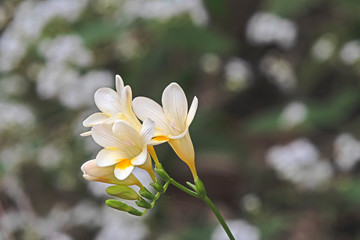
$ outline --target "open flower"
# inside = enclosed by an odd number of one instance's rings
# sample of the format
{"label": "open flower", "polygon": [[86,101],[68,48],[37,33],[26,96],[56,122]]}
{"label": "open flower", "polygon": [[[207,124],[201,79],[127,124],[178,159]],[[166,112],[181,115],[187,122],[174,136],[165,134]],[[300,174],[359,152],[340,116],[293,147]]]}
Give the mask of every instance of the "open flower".
{"label": "open flower", "polygon": [[[129,86],[124,87],[124,83],[122,79],[119,75],[116,75],[116,91],[110,88],[101,88],[96,91],[94,97],[95,103],[98,108],[101,112],[98,112],[91,115],[82,122],[85,127],[92,127],[95,125],[104,123],[111,124],[120,119],[125,120],[136,128],[140,130],[141,125],[139,121],[132,110],[132,92]],[[86,136],[91,135],[91,131],[82,134],[82,136]]]}
{"label": "open flower", "polygon": [[113,124],[98,124],[92,127],[92,136],[95,142],[104,148],[96,155],[96,162],[97,166],[102,167],[114,166],[114,174],[117,179],[122,180],[128,177],[133,170],[135,166],[139,166],[145,164],[148,158],[147,146],[151,140],[154,133],[155,123],[150,119],[146,119],[141,127],[140,132],[127,122],[123,120],[118,120]]}
{"label": "open flower", "polygon": [[194,118],[198,105],[198,100],[195,96],[188,112],[188,105],[185,93],[179,85],[175,83],[171,83],[164,91],[162,95],[162,107],[154,101],[145,97],[138,97],[133,100],[133,108],[135,113],[138,118],[144,121],[145,119],[150,118],[156,123],[154,137],[150,143],[156,145],[167,141],[179,157],[181,159],[189,166],[195,178],[196,177],[196,173],[194,161],[195,156],[192,142],[188,130],[189,127]]}
{"label": "open flower", "polygon": [[83,171],[83,176],[86,180],[102,182],[112,184],[128,186],[135,185],[142,187],[142,185],[136,177],[132,174],[131,174],[126,178],[124,180],[120,180],[115,177],[114,172],[114,167],[112,166],[104,167],[100,167],[96,165],[96,160],[90,160],[86,162],[81,166],[82,173]]}

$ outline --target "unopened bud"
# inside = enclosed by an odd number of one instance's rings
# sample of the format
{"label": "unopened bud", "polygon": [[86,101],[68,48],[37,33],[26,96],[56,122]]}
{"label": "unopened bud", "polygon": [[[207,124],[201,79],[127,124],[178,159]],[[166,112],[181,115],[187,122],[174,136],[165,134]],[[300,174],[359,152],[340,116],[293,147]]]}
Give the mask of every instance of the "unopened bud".
{"label": "unopened bud", "polygon": [[167,173],[164,169],[163,169],[161,164],[159,164],[159,165],[155,167],[155,171],[162,179],[163,180],[166,182],[172,179],[170,177]]}
{"label": "unopened bud", "polygon": [[107,188],[106,191],[109,195],[115,196],[123,199],[130,200],[139,200],[140,198],[136,191],[128,186],[111,186]]}
{"label": "unopened bud", "polygon": [[198,178],[196,178],[195,181],[196,190],[200,197],[203,198],[206,196],[206,192],[203,182]]}
{"label": "unopened bud", "polygon": [[165,190],[161,184],[161,183],[157,181],[153,183],[150,183],[151,186],[157,191],[161,193],[164,193],[165,191]]}
{"label": "unopened bud", "polygon": [[142,198],[134,203],[138,204],[136,205],[143,208],[150,209],[153,207],[151,203],[148,202],[144,199]]}
{"label": "unopened bud", "polygon": [[141,196],[150,200],[155,200],[155,196],[147,189],[145,187],[141,187],[139,191],[139,193]]}
{"label": "unopened bud", "polygon": [[140,216],[144,215],[143,214],[142,212],[118,200],[110,199],[106,200],[106,202],[108,206],[121,211],[127,212],[133,215]]}

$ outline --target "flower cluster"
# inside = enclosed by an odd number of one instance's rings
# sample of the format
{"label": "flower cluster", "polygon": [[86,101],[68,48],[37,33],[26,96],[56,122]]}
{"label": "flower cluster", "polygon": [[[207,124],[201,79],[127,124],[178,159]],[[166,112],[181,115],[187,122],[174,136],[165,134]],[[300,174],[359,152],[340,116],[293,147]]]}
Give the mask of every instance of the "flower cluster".
{"label": "flower cluster", "polygon": [[[125,86],[121,77],[117,75],[115,79],[116,85],[116,91],[109,88],[99,88],[94,95],[96,105],[100,111],[93,114],[84,120],[83,125],[92,129],[80,135],[85,136],[92,136],[93,140],[103,148],[98,153],[95,159],[84,163],[81,169],[84,173],[83,177],[88,180],[103,182],[116,185],[107,189],[108,194],[129,198],[129,194],[123,194],[131,192],[131,199],[139,199],[141,198],[127,186],[136,185],[140,187],[140,195],[153,200],[154,198],[150,193],[132,173],[135,167],[141,168],[147,171],[152,178],[154,188],[161,192],[163,188],[158,182],[153,170],[151,157],[154,161],[156,166],[162,167],[152,146],[168,142],[179,158],[189,166],[195,181],[197,177],[194,160],[195,156],[193,146],[188,129],[196,113],[198,101],[195,96],[189,110],[185,94],[178,84],[172,82],[164,91],[162,97],[162,106],[147,97],[137,97],[133,100],[131,86]],[[117,201],[116,208],[126,211],[123,205],[119,206]],[[107,204],[113,206],[111,201]]]}

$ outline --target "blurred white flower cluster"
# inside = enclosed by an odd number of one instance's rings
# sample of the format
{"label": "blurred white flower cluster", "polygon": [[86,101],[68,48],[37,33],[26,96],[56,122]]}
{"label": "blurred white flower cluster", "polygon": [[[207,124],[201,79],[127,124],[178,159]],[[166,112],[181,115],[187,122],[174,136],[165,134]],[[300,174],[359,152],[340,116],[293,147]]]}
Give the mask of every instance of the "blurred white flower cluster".
{"label": "blurred white flower cluster", "polygon": [[27,52],[29,46],[37,40],[41,35],[44,28],[48,22],[57,17],[70,22],[75,21],[86,6],[89,0],[79,0],[75,1],[69,0],[59,0],[37,1],[30,0],[21,2],[16,9],[13,20],[11,22],[0,37],[0,72],[7,72],[16,68]]}
{"label": "blurred white flower cluster", "polygon": [[328,160],[320,159],[320,155],[318,151],[312,143],[306,139],[299,139],[283,146],[275,146],[270,148],[267,153],[266,158],[267,163],[274,168],[282,179],[288,180],[299,186],[300,188],[307,189],[315,189],[324,185],[333,175],[333,169]]}

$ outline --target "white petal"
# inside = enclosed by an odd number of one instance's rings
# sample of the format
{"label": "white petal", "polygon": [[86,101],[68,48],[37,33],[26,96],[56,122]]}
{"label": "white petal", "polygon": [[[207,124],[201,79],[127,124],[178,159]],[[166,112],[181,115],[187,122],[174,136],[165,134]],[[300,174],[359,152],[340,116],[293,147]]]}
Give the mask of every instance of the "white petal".
{"label": "white petal", "polygon": [[114,170],[114,167],[100,167],[96,165],[96,160],[92,160],[85,162],[81,167],[81,169],[84,175],[87,175],[95,177],[102,177],[107,176],[112,174]]}
{"label": "white petal", "polygon": [[140,132],[141,137],[142,136],[145,145],[146,144],[152,139],[152,138],[154,134],[155,128],[155,122],[148,118],[143,122]]}
{"label": "white petal", "polygon": [[95,142],[101,146],[104,147],[118,147],[123,145],[121,141],[112,131],[112,125],[110,124],[99,124],[92,127],[92,136]]}
{"label": "white petal", "polygon": [[194,97],[194,98],[190,107],[187,117],[186,122],[186,126],[189,127],[193,120],[195,116],[198,106],[198,101],[197,97]]}
{"label": "white petal", "polygon": [[170,85],[166,87],[163,93],[162,98],[163,111],[171,123],[172,121],[174,125],[174,129],[175,127],[181,130],[183,130],[184,127],[187,114],[188,106],[185,93],[184,92],[180,86],[176,83],[171,83]]}
{"label": "white petal", "polygon": [[113,127],[113,131],[116,135],[123,143],[124,144],[129,146],[130,147],[135,146],[139,146],[141,150],[142,148],[143,142],[141,137],[138,131],[132,126],[128,123],[122,120],[118,120],[114,123]]}
{"label": "white petal", "polygon": [[123,90],[121,100],[121,105],[122,111],[124,114],[124,118],[135,127],[138,129],[142,128],[141,127],[141,123],[140,122],[135,115],[132,108],[132,91],[130,87],[131,86],[125,86],[125,88]]}
{"label": "white petal", "polygon": [[91,131],[86,131],[88,132],[84,132],[79,135],[83,137],[91,136]]}
{"label": "white petal", "polygon": [[164,132],[169,132],[169,122],[166,117],[160,105],[151,99],[144,97],[136,97],[133,101],[133,109],[136,115],[139,119],[143,121],[148,118],[152,119],[155,123],[157,128],[159,128]]}
{"label": "white petal", "polygon": [[145,146],[140,154],[131,160],[131,163],[134,165],[140,165],[144,164],[147,158],[147,147]]}
{"label": "white petal", "polygon": [[121,95],[122,92],[124,88],[124,82],[120,75],[116,75],[115,80],[116,90],[119,95]]}
{"label": "white petal", "polygon": [[121,112],[121,105],[120,101],[121,101],[118,95],[113,89],[107,88],[101,88],[96,91],[94,96],[95,102],[98,108],[103,112],[110,115],[115,114],[119,112]]}
{"label": "white petal", "polygon": [[186,128],[185,131],[178,135],[174,136],[169,135],[168,137],[171,139],[180,139],[184,137],[188,131],[188,128]]}
{"label": "white petal", "polygon": [[85,127],[89,127],[93,126],[97,124],[103,123],[108,117],[108,115],[104,113],[103,113],[98,112],[91,115],[83,121],[83,126]]}
{"label": "white petal", "polygon": [[124,180],[125,179],[130,175],[134,168],[134,165],[130,164],[126,165],[125,166],[121,162],[116,165],[114,172],[115,177],[120,180]]}
{"label": "white petal", "polygon": [[96,162],[97,166],[101,167],[105,167],[113,165],[117,163],[122,159],[126,158],[126,155],[122,151],[115,149],[110,149],[104,148],[97,154],[96,158]]}

